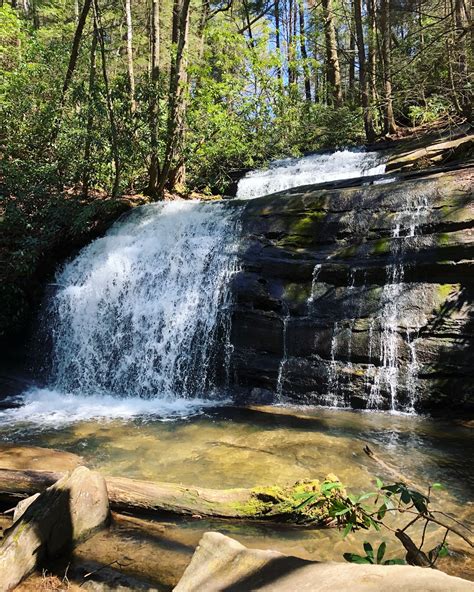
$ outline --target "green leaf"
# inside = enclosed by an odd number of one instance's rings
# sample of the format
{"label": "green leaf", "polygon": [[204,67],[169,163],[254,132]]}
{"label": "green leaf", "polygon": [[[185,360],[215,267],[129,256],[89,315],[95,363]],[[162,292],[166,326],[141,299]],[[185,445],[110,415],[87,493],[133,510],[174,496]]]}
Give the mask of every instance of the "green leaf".
{"label": "green leaf", "polygon": [[367,557],[363,557],[359,555],[352,553],[344,553],[343,556],[345,560],[352,563],[361,564],[368,564],[372,563]]}
{"label": "green leaf", "polygon": [[338,511],[333,515],[335,516],[341,516],[351,511],[351,508],[345,508],[345,509]]}
{"label": "green leaf", "polygon": [[374,553],[372,545],[368,542],[364,542],[363,547],[367,555],[367,557],[373,561],[374,557]]}
{"label": "green leaf", "polygon": [[449,555],[449,551],[448,547],[446,543],[442,544],[438,552],[438,557],[440,558],[445,557]]}
{"label": "green leaf", "polygon": [[295,510],[300,510],[304,508],[310,503],[316,499],[316,495],[310,495],[308,498],[295,507]]}
{"label": "green leaf", "polygon": [[387,560],[382,564],[387,565],[406,565],[406,561],[402,559],[390,559],[388,560]]}
{"label": "green leaf", "polygon": [[321,485],[321,493],[325,494],[326,493],[331,491],[334,489],[340,489],[341,487],[341,483],[339,482],[326,482]]}
{"label": "green leaf", "polygon": [[376,484],[378,489],[382,489],[383,487],[383,482],[378,478],[376,478]]}
{"label": "green leaf", "polygon": [[432,489],[444,489],[444,486],[440,483],[433,483],[431,486]]}
{"label": "green leaf", "polygon": [[345,527],[343,531],[343,538],[344,538],[351,532],[353,528],[353,524],[352,522],[348,522]]}
{"label": "green leaf", "polygon": [[382,520],[386,514],[387,508],[386,504],[385,503],[379,507],[377,514],[377,518],[380,520]]}
{"label": "green leaf", "polygon": [[384,542],[382,542],[379,547],[377,552],[376,561],[377,564],[381,564],[386,550],[386,543]]}

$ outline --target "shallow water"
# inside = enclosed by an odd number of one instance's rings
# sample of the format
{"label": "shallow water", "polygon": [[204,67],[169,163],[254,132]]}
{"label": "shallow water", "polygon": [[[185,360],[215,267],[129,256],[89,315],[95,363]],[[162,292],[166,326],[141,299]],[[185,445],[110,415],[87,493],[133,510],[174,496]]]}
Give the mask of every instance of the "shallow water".
{"label": "shallow water", "polygon": [[[474,449],[470,428],[455,422],[441,421],[413,415],[397,415],[322,408],[255,407],[251,408],[206,408],[198,415],[172,420],[141,414],[131,419],[100,419],[49,424],[27,421],[25,417],[0,425],[0,437],[3,441],[52,447],[81,454],[88,464],[106,474],[216,488],[290,483],[304,478],[322,478],[333,472],[354,492],[370,490],[377,475],[387,482],[394,480],[362,452],[366,443],[384,460],[422,488],[433,482],[442,482],[448,489],[437,494],[438,503],[464,520],[472,519],[472,504]],[[344,539],[336,529],[297,528],[272,524],[243,524],[214,520],[169,519],[148,521],[120,518],[111,530],[99,535],[78,549],[77,557],[105,564],[122,557],[125,572],[135,575],[146,574],[165,591],[174,585],[185,568],[203,531],[216,530],[230,535],[253,548],[271,548],[308,559],[341,561],[345,551],[360,552],[365,539],[378,545],[384,539],[388,544],[388,556],[403,557],[403,552],[390,533],[355,533]],[[458,558],[445,565],[442,569],[474,579],[470,559]],[[435,545],[442,536],[434,531],[428,534]],[[158,553],[161,558],[159,562],[151,560]],[[454,540],[456,548],[464,549]]]}

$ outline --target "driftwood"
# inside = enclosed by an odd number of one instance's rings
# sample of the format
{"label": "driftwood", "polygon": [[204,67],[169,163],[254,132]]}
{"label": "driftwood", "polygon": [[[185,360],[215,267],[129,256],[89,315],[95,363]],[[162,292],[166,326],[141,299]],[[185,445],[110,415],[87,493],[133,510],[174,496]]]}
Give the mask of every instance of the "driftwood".
{"label": "driftwood", "polygon": [[[183,486],[179,484],[151,482],[142,481],[119,477],[110,477],[105,477],[111,508],[118,512],[125,512],[136,513],[142,511],[152,512],[159,511],[170,512],[182,515],[195,515],[208,517],[239,518],[259,517],[255,515],[250,516],[247,506],[252,498],[252,490],[240,489],[216,490]],[[0,501],[12,503],[16,503],[21,499],[42,491],[64,476],[64,473],[29,470],[20,470],[0,469]]]}
{"label": "driftwood", "polygon": [[[287,487],[274,486],[265,488],[244,489],[240,488],[219,490],[185,486],[181,484],[143,481],[119,477],[105,476],[111,510],[121,513],[133,514],[163,512],[196,517],[220,518],[245,520],[267,520],[324,526],[334,525],[335,519],[330,513],[327,504],[332,496],[340,496],[344,490],[340,488],[336,489],[330,494],[322,490],[324,485],[338,480],[337,476],[330,474],[323,481],[313,480],[304,480]],[[40,492],[62,477],[62,473],[28,470],[0,469],[0,502],[18,503],[22,499]],[[302,497],[317,498],[326,503],[312,505],[302,504]]]}

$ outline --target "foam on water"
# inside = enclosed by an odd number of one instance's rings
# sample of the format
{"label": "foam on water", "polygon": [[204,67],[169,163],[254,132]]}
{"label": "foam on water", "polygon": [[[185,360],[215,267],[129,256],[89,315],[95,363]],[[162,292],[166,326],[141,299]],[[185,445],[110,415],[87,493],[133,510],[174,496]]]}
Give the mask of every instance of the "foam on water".
{"label": "foam on water", "polygon": [[299,186],[360,177],[385,174],[385,163],[380,153],[351,150],[344,150],[326,154],[315,154],[299,158],[291,158],[275,161],[270,164],[268,168],[249,172],[240,180],[238,186],[237,197],[247,199],[263,196]]}
{"label": "foam on water", "polygon": [[[25,426],[29,431],[33,425],[42,428],[57,428],[78,422],[93,420],[132,420],[138,418],[169,420],[174,419],[182,419],[200,412],[204,409],[216,405],[216,400],[195,398],[189,399],[178,397],[174,399],[166,398],[118,397],[110,395],[86,395],[63,393],[56,390],[45,388],[34,388],[24,393],[15,402],[17,406],[0,411],[0,426]],[[225,404],[225,400],[219,399],[219,405]]]}
{"label": "foam on water", "polygon": [[238,228],[236,209],[224,203],[203,203],[196,201],[179,201],[150,205],[138,208],[116,223],[105,236],[91,243],[57,273],[54,284],[56,292],[50,297],[42,323],[51,343],[49,376],[43,389],[33,389],[23,394],[19,406],[1,413],[0,421],[35,422],[54,425],[96,418],[130,418],[142,415],[183,416],[207,405],[216,405],[225,398],[226,365],[229,361],[230,299],[230,279],[235,271]]}

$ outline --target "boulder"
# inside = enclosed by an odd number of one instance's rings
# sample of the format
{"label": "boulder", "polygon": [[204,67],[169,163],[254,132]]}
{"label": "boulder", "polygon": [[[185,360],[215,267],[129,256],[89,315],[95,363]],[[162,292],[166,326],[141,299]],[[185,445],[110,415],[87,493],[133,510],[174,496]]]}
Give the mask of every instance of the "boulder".
{"label": "boulder", "polygon": [[473,592],[474,584],[465,580],[450,576],[437,570],[408,566],[359,565],[347,563],[319,563],[284,555],[275,551],[249,549],[231,538],[215,532],[204,533],[189,565],[173,592],[243,592],[258,590],[273,592],[334,592],[334,590],[356,592],[374,592],[380,589],[389,592]]}
{"label": "boulder", "polygon": [[69,550],[75,542],[82,540],[107,523],[109,516],[109,504],[106,483],[102,476],[81,466],[55,483],[33,499],[25,500],[23,507],[16,514],[18,519],[6,533],[0,548],[0,592],[11,590],[27,575],[46,561],[56,557]]}

